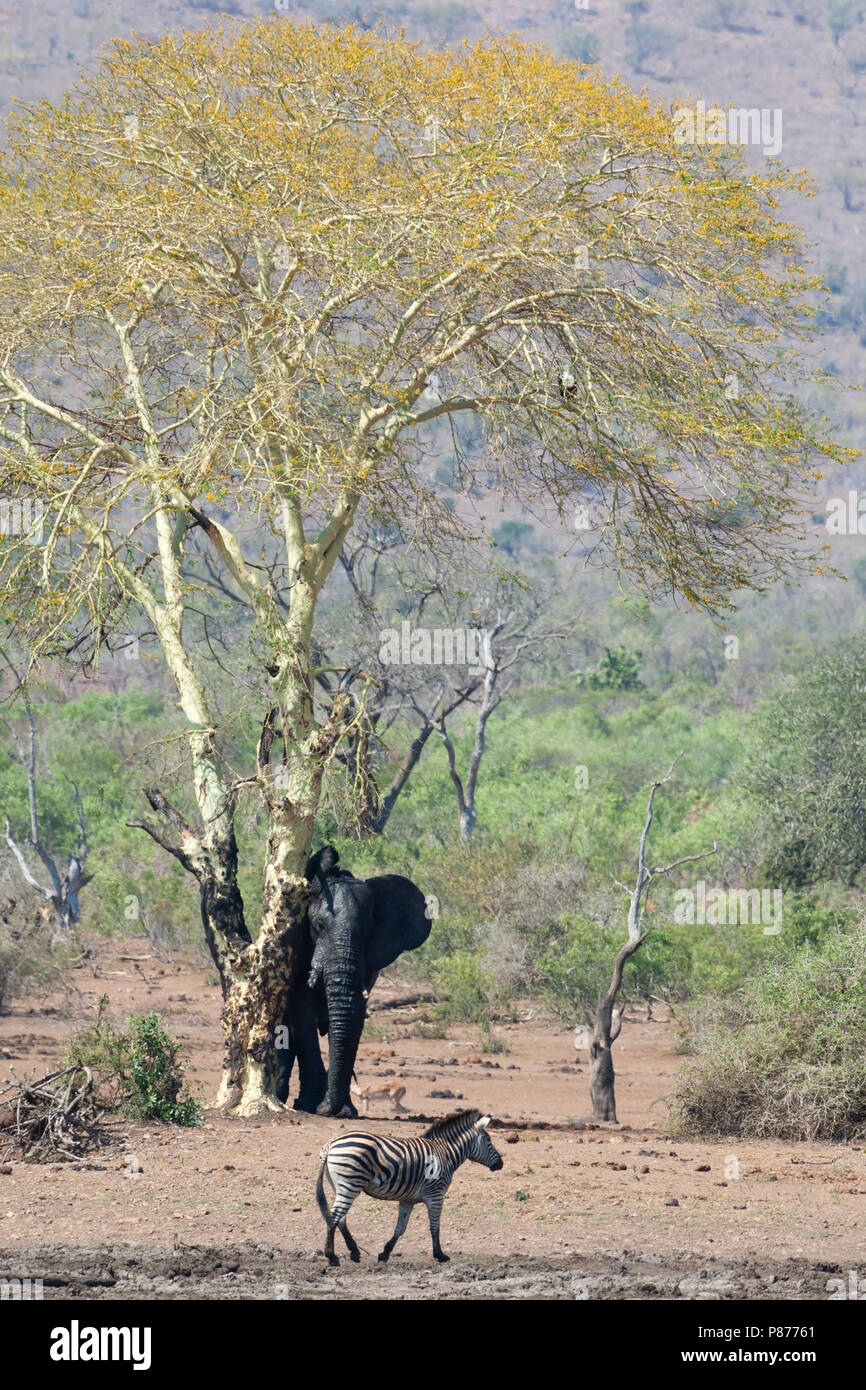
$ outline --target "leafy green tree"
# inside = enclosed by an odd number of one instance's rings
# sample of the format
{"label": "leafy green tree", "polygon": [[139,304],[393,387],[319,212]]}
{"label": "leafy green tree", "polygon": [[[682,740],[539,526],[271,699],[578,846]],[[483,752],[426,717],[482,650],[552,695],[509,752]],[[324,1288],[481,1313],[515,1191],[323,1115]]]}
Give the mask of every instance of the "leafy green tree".
{"label": "leafy green tree", "polygon": [[652,58],[666,57],[671,55],[679,44],[675,31],[668,26],[645,23],[633,23],[629,31],[626,51],[629,62],[636,72],[643,73],[647,71],[647,65]]}
{"label": "leafy green tree", "polygon": [[834,57],[841,38],[846,33],[862,18],[863,10],[851,0],[828,0],[825,9],[825,21],[833,39]]}
{"label": "leafy green tree", "polygon": [[860,638],[818,658],[813,666],[759,709],[752,720],[748,754],[741,773],[741,785],[751,797],[767,846],[765,873],[778,886],[799,886],[830,877],[853,883],[866,865],[866,785],[862,774],[866,763],[866,728],[863,721],[863,702],[866,689],[866,641]]}
{"label": "leafy green tree", "polygon": [[639,665],[642,654],[641,650],[630,651],[623,645],[613,651],[605,645],[605,653],[598,663],[597,669],[588,673],[578,672],[576,676],[576,683],[594,689],[635,690],[645,688],[639,674]]}

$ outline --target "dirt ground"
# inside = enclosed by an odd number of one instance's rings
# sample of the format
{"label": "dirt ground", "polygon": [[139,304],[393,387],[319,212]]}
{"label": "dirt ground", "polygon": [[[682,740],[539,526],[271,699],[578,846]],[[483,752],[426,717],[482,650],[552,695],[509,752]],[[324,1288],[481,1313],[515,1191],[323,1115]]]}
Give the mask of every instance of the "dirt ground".
{"label": "dirt ground", "polygon": [[[394,1117],[384,1101],[359,1121],[334,1121],[292,1112],[247,1122],[207,1113],[199,1130],[110,1121],[110,1142],[78,1164],[0,1163],[0,1278],[43,1279],[44,1298],[581,1299],[828,1299],[828,1282],[862,1268],[866,1214],[866,1155],[860,1147],[822,1144],[673,1142],[665,1137],[666,1102],[678,1065],[673,1021],[629,1016],[615,1050],[619,1127],[589,1124],[587,1056],[575,1058],[572,1034],[527,1004],[517,1007],[520,1021],[497,1028],[509,1050],[483,1055],[475,1029],[449,1026],[445,1039],[417,1036],[418,1009],[373,1012],[356,1066],[360,1081],[396,1076],[405,1082],[409,1116]],[[431,1265],[425,1212],[420,1208],[387,1267],[374,1258],[393,1228],[397,1206],[361,1197],[349,1221],[365,1259],[330,1271],[320,1253],[324,1227],[313,1198],[319,1151],[328,1139],[349,1127],[411,1133],[440,1114],[476,1106],[492,1114],[491,1135],[506,1163],[500,1174],[466,1163],[456,1176],[444,1209],[442,1234],[450,1265]],[[99,994],[108,993],[115,1017],[156,1009],[187,1051],[192,1089],[205,1101],[215,1094],[220,1054],[219,993],[208,968],[154,955],[148,941],[103,942],[72,975],[74,988],[65,998],[17,999],[0,1019],[0,1077],[43,1074],[59,1062],[69,1031],[93,1016]],[[378,983],[373,1003],[407,993],[406,981]]]}

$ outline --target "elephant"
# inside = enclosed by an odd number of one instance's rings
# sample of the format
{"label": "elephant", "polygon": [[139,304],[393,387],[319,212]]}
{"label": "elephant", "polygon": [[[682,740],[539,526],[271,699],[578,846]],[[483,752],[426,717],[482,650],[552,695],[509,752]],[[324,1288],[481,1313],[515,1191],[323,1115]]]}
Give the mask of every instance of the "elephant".
{"label": "elephant", "polygon": [[[366,1014],[367,998],[379,973],[405,951],[416,949],[428,938],[432,923],[423,893],[409,878],[391,874],[361,880],[339,867],[339,852],[327,844],[310,857],[304,874],[310,885],[304,946],[292,986],[284,1022],[289,1045],[278,1050],[277,1097],[286,1103],[292,1069],[297,1058],[300,1078],[294,1109],[335,1117],[356,1117],[358,1113],[350,1098],[350,1084]],[[325,1072],[316,1032],[329,1035],[329,1067]]]}

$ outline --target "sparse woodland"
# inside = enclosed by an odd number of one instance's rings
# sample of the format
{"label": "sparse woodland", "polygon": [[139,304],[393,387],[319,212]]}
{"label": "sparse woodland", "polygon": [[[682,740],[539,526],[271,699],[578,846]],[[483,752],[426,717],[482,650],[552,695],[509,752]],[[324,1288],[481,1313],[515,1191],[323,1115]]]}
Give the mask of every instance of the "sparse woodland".
{"label": "sparse woodland", "polygon": [[[627,1010],[664,1000],[676,1010],[689,1060],[673,1109],[684,1132],[722,1133],[740,1074],[766,1053],[765,999],[795,996],[812,1022],[819,996],[833,1005],[820,1055],[793,1036],[774,1051],[772,1085],[740,1100],[737,1133],[835,1139],[862,1135],[866,1109],[845,991],[825,987],[843,955],[859,993],[866,838],[858,777],[864,576],[857,532],[827,541],[826,502],[856,487],[862,406],[843,387],[862,358],[863,288],[838,228],[861,207],[858,165],[839,159],[816,190],[822,218],[835,200],[829,244],[815,257],[799,224],[815,229],[815,183],[799,166],[671,140],[669,102],[636,87],[672,79],[697,30],[680,35],[662,6],[627,5],[622,25],[634,88],[579,65],[610,44],[606,19],[561,17],[557,54],[505,36],[433,53],[389,32],[269,19],[114,45],[64,105],[23,104],[11,118],[0,180],[0,465],[6,509],[43,507],[40,541],[8,532],[0,540],[2,632],[0,1005],[59,970],[80,929],[191,947],[223,988],[223,1071],[216,1102],[241,1117],[275,1109],[273,1036],[297,979],[308,853],[332,840],[356,873],[408,873],[436,905],[429,941],[400,967],[432,994],[431,1023],[471,1022],[491,1049],[519,997],[535,999],[565,1026],[596,1027],[595,1045],[608,1055]],[[723,892],[785,892],[782,936],[753,923],[676,921],[676,894],[703,879]],[[837,6],[821,31],[839,107],[853,115],[862,74],[860,19]],[[487,660],[451,664],[388,654],[409,631],[488,634]],[[701,33],[736,36],[747,17],[723,4],[706,6]],[[645,880],[636,861],[652,783],[659,790],[646,863],[666,870]],[[436,37],[464,31],[459,5],[428,17]],[[600,1081],[596,1056],[597,1118],[615,1119],[612,1076]]]}

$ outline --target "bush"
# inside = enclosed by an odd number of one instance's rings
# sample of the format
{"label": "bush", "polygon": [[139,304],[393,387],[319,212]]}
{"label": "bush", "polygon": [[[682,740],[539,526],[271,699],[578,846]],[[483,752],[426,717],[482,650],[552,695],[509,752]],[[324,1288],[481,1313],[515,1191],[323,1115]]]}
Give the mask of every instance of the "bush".
{"label": "bush", "polygon": [[442,1020],[474,1023],[489,1028],[495,1009],[491,983],[475,955],[462,951],[452,956],[434,962],[431,971],[436,991],[440,996],[434,1010],[436,1017]]}
{"label": "bush", "polygon": [[457,0],[445,0],[445,3],[424,5],[414,11],[412,16],[416,23],[435,39],[442,40],[455,39],[463,35],[472,19],[472,11]]}
{"label": "bush", "polygon": [[[560,1015],[569,1023],[590,1021],[594,1016],[599,998],[610,986],[615,958],[626,940],[624,920],[618,922],[594,920],[575,914],[565,915],[536,961],[537,978],[542,992]],[[668,933],[651,928],[644,945],[625,963],[620,1003],[658,995],[679,994],[685,990],[689,967],[688,950]]]}
{"label": "bush", "polygon": [[605,646],[605,656],[599,661],[597,670],[589,673],[576,672],[576,683],[595,689],[635,690],[645,688],[639,673],[639,663],[643,653],[639,650],[631,652],[623,645],[614,651]]}
{"label": "bush", "polygon": [[192,1126],[201,1123],[201,1105],[187,1094],[180,1095],[183,1084],[183,1069],[179,1059],[179,1044],[166,1033],[157,1014],[152,1011],[146,1015],[133,1017],[130,1023],[131,1042],[130,1059],[130,1073],[132,1091],[126,1105],[127,1112],[139,1119],[158,1119],[184,1126]]}
{"label": "bush", "polygon": [[125,1031],[118,1031],[107,1016],[108,997],[100,997],[95,1023],[72,1040],[67,1052],[66,1064],[88,1066],[93,1074],[98,1088],[109,1104],[138,1120],[159,1120],[187,1127],[201,1124],[201,1106],[192,1096],[182,1091],[184,1077],[179,1044],[167,1034],[156,1012],[130,1018]]}
{"label": "bush", "polygon": [[512,520],[503,523],[495,529],[492,534],[496,546],[504,551],[513,559],[517,557],[522,549],[532,546],[534,535],[534,527],[530,524]]}
{"label": "bush", "polygon": [[626,51],[627,59],[637,73],[646,72],[646,64],[653,58],[664,58],[672,55],[677,46],[678,40],[674,31],[667,26],[644,23],[633,23],[629,31]]}
{"label": "bush", "polygon": [[854,926],[842,920],[831,930],[824,929],[819,945],[810,941],[765,964],[756,977],[733,1000],[709,1001],[697,1041],[697,1057],[684,1066],[677,1080],[671,1111],[673,1132],[683,1136],[727,1136],[797,1140],[844,1140],[866,1136],[866,928],[862,920]]}
{"label": "bush", "polygon": [[43,923],[16,928],[0,924],[0,1014],[17,994],[33,990],[46,990],[64,982],[70,959],[77,948],[59,943],[51,945]]}
{"label": "bush", "polygon": [[866,643],[859,637],[818,658],[804,674],[784,688],[754,714],[749,733],[750,752],[741,771],[740,786],[751,796],[767,851],[764,876],[778,887],[799,887],[822,878],[836,878],[851,884],[866,867],[866,800],[860,772],[866,753],[866,736],[862,721],[862,691],[866,685]]}
{"label": "bush", "polygon": [[93,1075],[96,1088],[104,1102],[111,1108],[122,1107],[129,1087],[128,1066],[129,1038],[115,1028],[108,1016],[108,995],[102,995],[98,1001],[96,1018],[93,1024],[74,1036],[67,1047],[65,1065],[87,1067]]}
{"label": "bush", "polygon": [[698,19],[698,23],[703,27],[716,32],[728,29],[734,29],[742,27],[747,23],[749,15],[745,0],[708,0]]}

